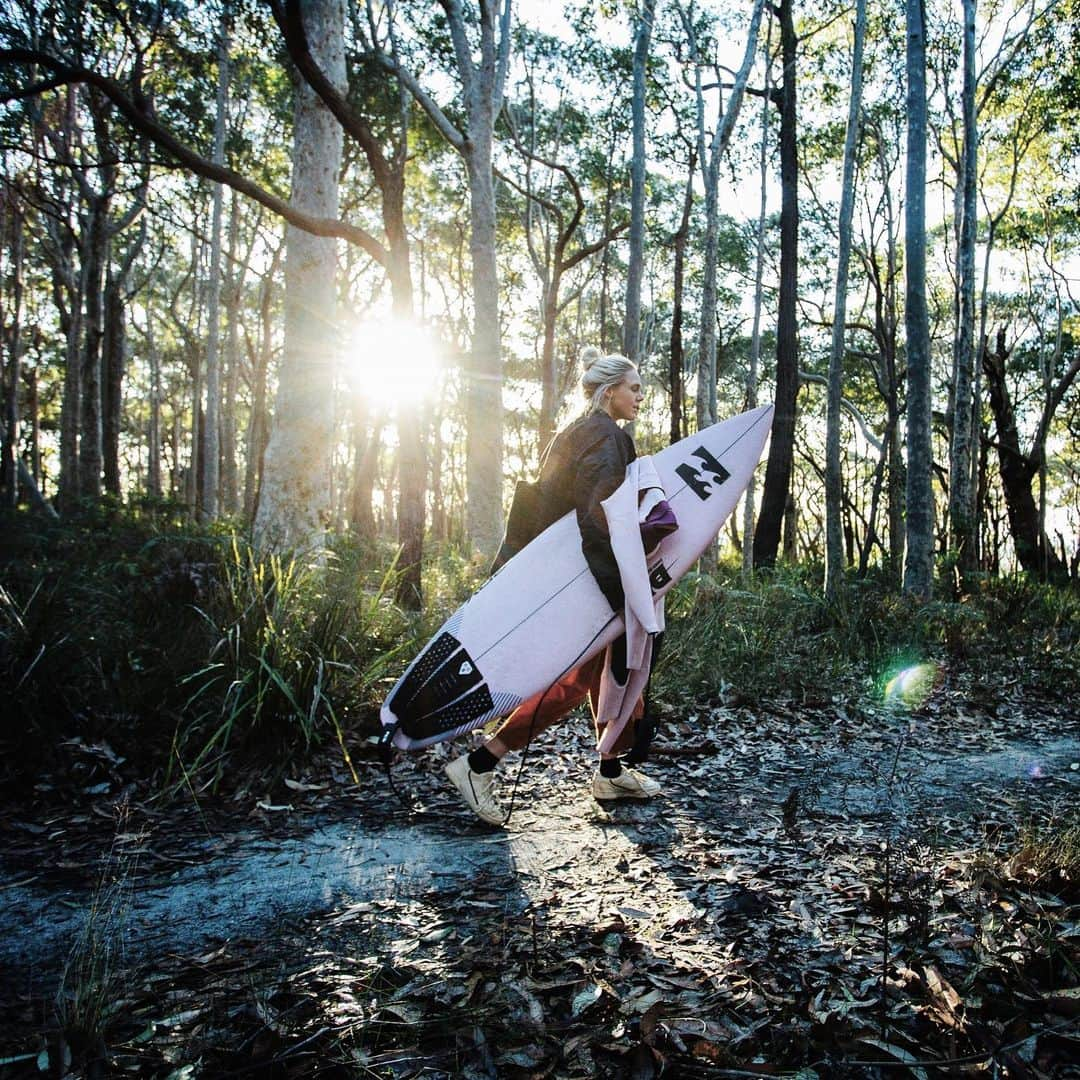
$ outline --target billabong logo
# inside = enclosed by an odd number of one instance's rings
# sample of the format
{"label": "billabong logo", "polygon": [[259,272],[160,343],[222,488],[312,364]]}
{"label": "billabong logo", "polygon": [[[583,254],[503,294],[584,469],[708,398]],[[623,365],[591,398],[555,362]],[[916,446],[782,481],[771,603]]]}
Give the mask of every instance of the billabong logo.
{"label": "billabong logo", "polygon": [[653,593],[657,592],[671,582],[671,576],[664,564],[660,562],[651,570],[649,578],[650,583]]}
{"label": "billabong logo", "polygon": [[461,664],[458,670],[459,676],[469,676],[474,670],[470,662],[466,661]]}
{"label": "billabong logo", "polygon": [[[714,487],[718,487],[730,478],[730,472],[704,447],[699,447],[692,452],[701,462],[701,469],[688,462],[679,465],[675,471],[702,501],[707,500],[712,493]],[[705,473],[711,474],[709,479],[702,479]]]}

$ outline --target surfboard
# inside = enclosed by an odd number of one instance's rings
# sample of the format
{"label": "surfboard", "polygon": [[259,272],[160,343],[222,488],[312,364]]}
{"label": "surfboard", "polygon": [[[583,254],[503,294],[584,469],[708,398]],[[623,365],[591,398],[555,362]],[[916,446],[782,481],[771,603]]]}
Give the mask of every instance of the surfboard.
{"label": "surfboard", "polygon": [[[512,712],[514,708],[602,650],[623,631],[623,614],[613,612],[588,569],[574,512],[557,521],[512,558],[445,623],[397,681],[381,708],[380,720],[393,745],[402,750],[416,750],[465,733]],[[761,456],[771,425],[773,406],[769,404],[717,423],[651,456],[679,525],[650,555],[647,565],[654,598],[663,595],[693,566],[738,503]]]}

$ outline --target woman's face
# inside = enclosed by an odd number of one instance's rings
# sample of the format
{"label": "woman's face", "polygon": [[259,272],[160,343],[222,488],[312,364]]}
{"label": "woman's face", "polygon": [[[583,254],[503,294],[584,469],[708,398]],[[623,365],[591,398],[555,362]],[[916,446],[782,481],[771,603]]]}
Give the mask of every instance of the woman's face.
{"label": "woman's face", "polygon": [[639,407],[644,397],[640,376],[636,369],[631,368],[618,385],[605,391],[604,407],[613,420],[636,420]]}

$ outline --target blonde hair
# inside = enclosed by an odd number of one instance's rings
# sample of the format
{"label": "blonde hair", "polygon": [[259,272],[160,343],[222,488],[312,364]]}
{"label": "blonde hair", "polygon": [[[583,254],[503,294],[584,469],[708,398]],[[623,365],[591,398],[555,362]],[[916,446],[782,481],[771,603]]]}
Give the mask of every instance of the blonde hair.
{"label": "blonde hair", "polygon": [[584,370],[581,380],[581,386],[591,412],[601,411],[604,392],[619,385],[630,371],[636,370],[633,363],[624,356],[617,354],[602,355],[596,346],[587,346],[580,352],[580,362]]}

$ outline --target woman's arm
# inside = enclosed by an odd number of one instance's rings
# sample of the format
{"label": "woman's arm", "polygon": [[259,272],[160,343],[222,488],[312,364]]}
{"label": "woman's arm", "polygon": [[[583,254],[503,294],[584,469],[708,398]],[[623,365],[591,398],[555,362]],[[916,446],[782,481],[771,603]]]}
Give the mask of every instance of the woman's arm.
{"label": "woman's arm", "polygon": [[574,487],[576,516],[582,539],[582,550],[591,571],[605,597],[615,612],[623,611],[625,600],[617,563],[612,550],[605,516],[601,503],[617,489],[625,477],[627,458],[619,444],[617,432],[598,439],[582,451],[576,471]]}

